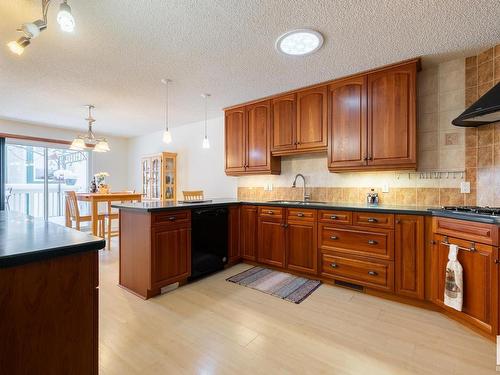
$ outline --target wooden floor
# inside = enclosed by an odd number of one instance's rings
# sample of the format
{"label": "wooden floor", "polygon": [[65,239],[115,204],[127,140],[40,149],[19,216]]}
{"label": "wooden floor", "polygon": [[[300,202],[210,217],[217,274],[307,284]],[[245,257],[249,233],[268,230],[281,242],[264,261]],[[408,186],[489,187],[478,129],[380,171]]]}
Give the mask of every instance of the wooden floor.
{"label": "wooden floor", "polygon": [[182,287],[170,293],[144,301],[118,287],[118,245],[114,238],[112,251],[100,251],[100,374],[267,374],[462,374],[466,375],[495,374],[495,344],[438,313],[416,308],[336,287],[323,285],[302,303],[297,305],[224,280],[250,266],[241,264],[202,280]]}

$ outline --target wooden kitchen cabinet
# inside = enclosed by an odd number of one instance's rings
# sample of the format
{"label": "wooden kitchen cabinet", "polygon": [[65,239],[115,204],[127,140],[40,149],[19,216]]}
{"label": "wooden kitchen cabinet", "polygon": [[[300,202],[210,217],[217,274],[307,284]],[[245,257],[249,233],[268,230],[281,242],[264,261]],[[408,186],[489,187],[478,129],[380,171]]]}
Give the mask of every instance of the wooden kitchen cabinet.
{"label": "wooden kitchen cabinet", "polygon": [[[432,294],[433,302],[443,308],[451,315],[485,332],[491,336],[497,334],[498,330],[498,264],[498,248],[490,245],[475,243],[468,240],[450,237],[435,233],[433,238],[432,271],[433,278],[432,285]],[[463,307],[461,312],[444,305],[444,296],[446,272],[446,266],[448,259],[449,247],[446,243],[455,244],[465,249],[470,249],[474,244],[475,251],[468,251],[460,249],[458,253],[458,260],[463,268]]]}
{"label": "wooden kitchen cabinet", "polygon": [[234,206],[230,206],[228,210],[228,263],[233,263],[237,262],[240,258],[240,227],[241,223],[240,212],[240,208],[239,204]]}
{"label": "wooden kitchen cabinet", "polygon": [[246,163],[246,119],[245,108],[241,107],[226,111],[225,116],[225,168],[226,174],[241,173],[245,171]]}
{"label": "wooden kitchen cabinet", "polygon": [[329,85],[328,108],[329,134],[328,167],[331,172],[377,169],[416,169],[416,86],[417,60],[411,62],[333,82]]}
{"label": "wooden kitchen cabinet", "polygon": [[286,237],[286,264],[287,268],[293,270],[304,273],[308,273],[316,275],[318,271],[317,252],[317,210],[287,209],[287,221],[285,225]]}
{"label": "wooden kitchen cabinet", "polygon": [[283,209],[270,207],[259,207],[258,236],[258,261],[267,264],[283,268],[285,267],[285,248],[286,244],[285,227],[282,214]]}
{"label": "wooden kitchen cabinet", "polygon": [[161,288],[173,283],[185,280],[191,275],[191,210],[166,211],[155,213],[144,211],[120,210],[120,250],[119,285],[145,299],[150,298],[160,293]]}
{"label": "wooden kitchen cabinet", "polygon": [[296,134],[297,150],[306,151],[326,151],[327,145],[327,85],[297,92],[297,127]]}
{"label": "wooden kitchen cabinet", "polygon": [[294,92],[293,94],[285,95],[272,100],[272,149],[273,154],[281,153],[288,153],[291,151],[296,150],[297,137],[296,136],[296,120],[297,116],[296,111],[296,95]]}
{"label": "wooden kitchen cabinet", "polygon": [[242,258],[248,260],[253,261],[257,261],[257,228],[258,224],[257,207],[253,206],[243,205],[240,209],[240,218],[241,222],[240,227],[240,244],[241,254]]}
{"label": "wooden kitchen cabinet", "polygon": [[369,74],[367,83],[368,93],[368,167],[416,168],[416,82],[417,62],[399,66]]}
{"label": "wooden kitchen cabinet", "polygon": [[258,174],[279,174],[281,169],[280,161],[279,157],[271,156],[271,107],[269,99],[261,102],[255,103],[244,107],[236,108],[226,112],[225,117],[225,171],[227,175]]}
{"label": "wooden kitchen cabinet", "polygon": [[154,227],[152,230],[152,288],[158,288],[185,279],[190,276],[191,262],[191,231],[190,224],[181,224],[179,225],[173,225]]}
{"label": "wooden kitchen cabinet", "polygon": [[329,121],[330,127],[329,136],[328,165],[331,170],[341,170],[347,168],[355,168],[367,165],[367,94],[366,83],[367,79],[364,75],[332,83],[328,88],[329,114]]}
{"label": "wooden kitchen cabinet", "polygon": [[425,288],[424,281],[424,217],[415,215],[396,215],[395,242],[395,289],[396,293],[409,297],[420,299],[424,299]]}

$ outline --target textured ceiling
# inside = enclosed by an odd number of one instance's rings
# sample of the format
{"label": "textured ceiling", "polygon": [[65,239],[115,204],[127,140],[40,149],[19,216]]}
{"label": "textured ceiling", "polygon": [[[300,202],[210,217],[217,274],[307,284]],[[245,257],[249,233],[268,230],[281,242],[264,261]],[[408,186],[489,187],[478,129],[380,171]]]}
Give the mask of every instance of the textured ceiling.
{"label": "textured ceiling", "polygon": [[[15,30],[19,24],[39,18],[41,0],[1,0],[0,8],[0,117],[65,127],[85,129],[83,104],[95,103],[96,131],[115,135],[132,136],[162,129],[164,89],[159,81],[164,76],[172,79],[171,121],[173,126],[203,119],[203,92],[210,92],[209,117],[220,116],[220,108],[256,98],[418,56],[424,56],[424,64],[473,53],[500,42],[500,0],[383,1],[379,0],[350,1],[344,0],[264,0],[260,1],[172,0],[69,0],[77,25],[74,35],[61,32],[55,20],[59,1],[54,0],[49,13],[48,27],[20,57],[10,53],[4,44],[18,36]],[[284,32],[297,27],[311,27],[323,33],[326,45],[317,53],[306,57],[285,57],[274,50],[275,39]]]}

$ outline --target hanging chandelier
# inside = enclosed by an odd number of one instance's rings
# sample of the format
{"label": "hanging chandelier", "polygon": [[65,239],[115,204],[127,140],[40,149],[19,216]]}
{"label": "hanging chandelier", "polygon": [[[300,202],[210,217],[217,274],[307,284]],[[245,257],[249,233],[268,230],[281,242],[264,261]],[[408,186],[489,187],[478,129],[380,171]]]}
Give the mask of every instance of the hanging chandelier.
{"label": "hanging chandelier", "polygon": [[87,105],[88,111],[88,117],[84,120],[88,121],[88,132],[84,135],[78,135],[72,142],[70,148],[72,150],[80,151],[84,150],[88,147],[92,148],[92,151],[97,152],[106,152],[110,151],[109,145],[106,138],[100,138],[96,137],[94,133],[92,128],[93,124],[96,120],[92,116],[92,111],[95,107],[92,105]]}
{"label": "hanging chandelier", "polygon": [[[51,0],[42,0],[42,13],[43,17],[33,22],[23,24],[16,30],[22,33],[22,37],[17,40],[12,41],[7,44],[12,53],[19,55],[23,54],[25,48],[30,45],[32,39],[38,37],[40,33],[47,28],[47,13]],[[67,32],[73,32],[75,27],[75,21],[71,11],[71,7],[67,4],[67,0],[64,0],[60,5],[59,11],[57,15],[57,21],[62,31]]]}

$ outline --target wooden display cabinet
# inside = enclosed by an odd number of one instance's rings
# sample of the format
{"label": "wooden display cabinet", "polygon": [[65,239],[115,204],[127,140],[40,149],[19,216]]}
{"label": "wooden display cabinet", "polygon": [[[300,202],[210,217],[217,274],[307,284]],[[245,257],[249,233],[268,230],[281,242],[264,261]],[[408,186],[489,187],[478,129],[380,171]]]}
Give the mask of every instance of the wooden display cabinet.
{"label": "wooden display cabinet", "polygon": [[176,201],[176,189],[177,185],[176,168],[176,161],[177,153],[163,152],[162,153],[146,156],[141,158],[142,193],[145,200]]}

